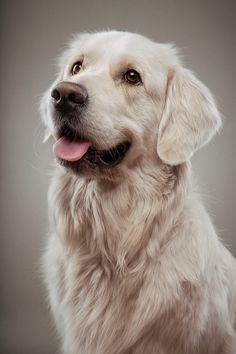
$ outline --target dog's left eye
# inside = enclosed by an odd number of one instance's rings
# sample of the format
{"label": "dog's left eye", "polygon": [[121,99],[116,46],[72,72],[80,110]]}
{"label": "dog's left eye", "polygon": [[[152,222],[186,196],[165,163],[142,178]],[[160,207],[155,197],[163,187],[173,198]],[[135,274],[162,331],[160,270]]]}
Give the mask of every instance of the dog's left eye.
{"label": "dog's left eye", "polygon": [[75,63],[72,68],[71,73],[73,75],[75,75],[81,70],[82,66],[82,62],[80,61],[79,61]]}
{"label": "dog's left eye", "polygon": [[124,78],[129,84],[136,85],[142,82],[140,75],[136,70],[132,69],[128,70],[124,75]]}

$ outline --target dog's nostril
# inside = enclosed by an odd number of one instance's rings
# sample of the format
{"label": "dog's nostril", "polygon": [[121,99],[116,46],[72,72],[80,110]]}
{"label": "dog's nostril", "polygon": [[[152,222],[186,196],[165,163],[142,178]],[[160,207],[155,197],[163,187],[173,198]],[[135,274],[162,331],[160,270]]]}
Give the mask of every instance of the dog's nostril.
{"label": "dog's nostril", "polygon": [[57,89],[53,89],[51,93],[51,97],[53,98],[58,102],[60,100],[61,96],[58,90]]}
{"label": "dog's nostril", "polygon": [[83,85],[79,85],[74,83],[64,82],[60,82],[51,92],[51,96],[54,100],[54,105],[58,107],[62,107],[71,109],[72,108],[76,108],[76,106],[84,105],[87,102],[88,98],[88,93],[86,89]]}
{"label": "dog's nostril", "polygon": [[75,92],[69,93],[68,97],[68,101],[69,101],[76,104],[84,104],[87,98],[87,94],[86,93],[81,91],[82,92]]}

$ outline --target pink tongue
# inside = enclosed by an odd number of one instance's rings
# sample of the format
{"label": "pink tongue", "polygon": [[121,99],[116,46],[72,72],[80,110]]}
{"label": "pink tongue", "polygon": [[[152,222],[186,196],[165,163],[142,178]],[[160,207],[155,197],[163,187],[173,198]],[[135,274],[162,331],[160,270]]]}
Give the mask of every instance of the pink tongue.
{"label": "pink tongue", "polygon": [[87,142],[71,142],[64,137],[63,137],[56,141],[56,142],[53,147],[53,151],[56,156],[57,157],[64,160],[69,161],[77,161],[81,159],[85,154],[90,146],[91,145]]}

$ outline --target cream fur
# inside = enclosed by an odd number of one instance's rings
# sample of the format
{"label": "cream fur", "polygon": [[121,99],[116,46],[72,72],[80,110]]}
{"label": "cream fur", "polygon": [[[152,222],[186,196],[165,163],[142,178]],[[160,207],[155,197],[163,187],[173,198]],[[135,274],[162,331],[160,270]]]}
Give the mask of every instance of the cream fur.
{"label": "cream fur", "polygon": [[[93,34],[84,34],[74,39],[60,60],[60,71],[58,77],[43,98],[41,107],[47,134],[56,135],[51,116],[52,110],[50,92],[56,83],[63,80],[81,83],[87,88],[92,101],[84,117],[86,132],[95,138],[100,149],[109,148],[125,136],[133,141],[130,150],[122,163],[110,171],[90,172],[86,175],[78,176],[60,166],[56,165],[49,193],[50,235],[43,263],[50,304],[65,354],[236,354],[236,262],[219,240],[199,197],[192,186],[191,168],[189,160],[194,151],[209,141],[222,124],[210,91],[187,70],[183,69],[173,46],[155,43],[139,35],[113,31]],[[130,66],[141,73],[143,84],[138,87],[130,87],[120,81],[120,74]],[[82,72],[72,77],[69,73],[71,65],[82,57],[84,65]]]}

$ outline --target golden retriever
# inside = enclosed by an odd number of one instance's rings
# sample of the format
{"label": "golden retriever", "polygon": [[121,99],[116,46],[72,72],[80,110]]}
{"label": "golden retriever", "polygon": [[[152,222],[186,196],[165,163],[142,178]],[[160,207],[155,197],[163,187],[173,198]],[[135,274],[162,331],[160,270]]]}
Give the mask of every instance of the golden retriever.
{"label": "golden retriever", "polygon": [[190,159],[194,152],[209,141],[221,126],[221,119],[214,100],[209,90],[188,70],[183,67],[173,46],[168,44],[158,44],[140,35],[126,32],[109,31],[92,34],[82,34],[75,37],[60,59],[58,77],[42,98],[41,109],[46,129],[46,137],[55,137],[54,152],[57,162],[49,192],[50,236],[43,261],[44,270],[51,308],[62,343],[63,354],[236,354],[236,261],[219,240],[212,224],[192,184]]}

